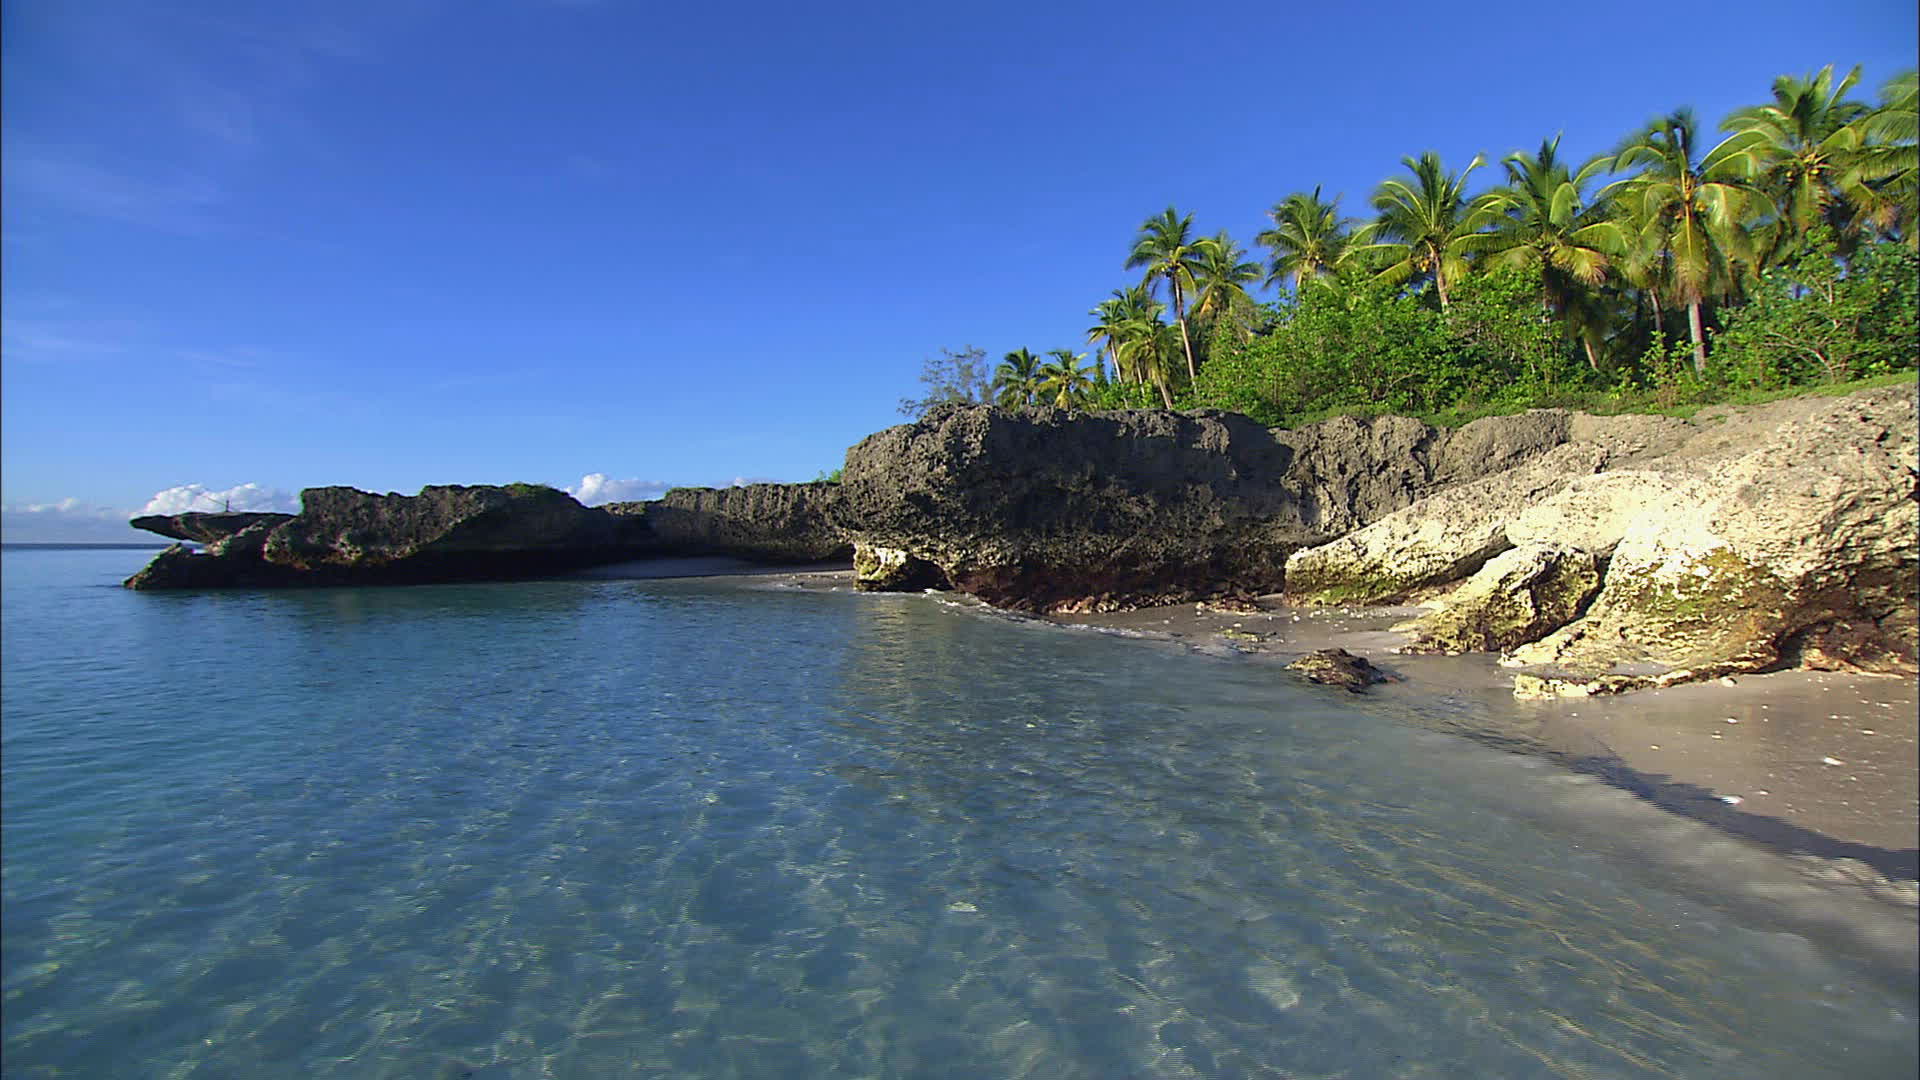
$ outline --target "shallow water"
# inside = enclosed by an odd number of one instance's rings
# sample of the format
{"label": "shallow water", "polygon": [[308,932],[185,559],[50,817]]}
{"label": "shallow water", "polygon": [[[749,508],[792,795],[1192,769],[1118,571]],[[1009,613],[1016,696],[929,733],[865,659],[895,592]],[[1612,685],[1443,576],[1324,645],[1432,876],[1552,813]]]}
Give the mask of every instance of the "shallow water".
{"label": "shallow water", "polygon": [[[423,1076],[1374,1077],[1909,1076],[1916,1058],[1915,991],[1870,962],[1875,940],[1902,927],[1856,897],[1811,893],[1774,856],[1555,768],[1410,724],[1405,704],[1304,691],[1256,664],[1178,654],[1145,642],[988,618],[923,597],[778,590],[750,581],[598,581],[267,593],[137,594],[115,588],[139,552],[6,552],[4,566],[4,1045],[7,1076]],[[1809,906],[1830,913],[1831,935],[1792,915]]]}

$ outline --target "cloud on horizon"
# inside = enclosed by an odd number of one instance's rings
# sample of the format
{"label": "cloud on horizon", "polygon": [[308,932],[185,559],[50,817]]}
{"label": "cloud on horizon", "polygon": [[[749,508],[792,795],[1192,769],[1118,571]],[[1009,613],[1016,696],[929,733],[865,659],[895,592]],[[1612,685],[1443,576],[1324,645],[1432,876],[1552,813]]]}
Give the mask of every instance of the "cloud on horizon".
{"label": "cloud on horizon", "polygon": [[675,485],[660,481],[633,478],[614,479],[601,472],[583,475],[580,484],[564,489],[583,505],[594,506],[610,502],[645,501],[659,498],[664,492]]}
{"label": "cloud on horizon", "polygon": [[166,515],[190,512],[216,512],[228,509],[236,511],[295,513],[299,511],[297,495],[249,482],[223,490],[211,490],[198,483],[180,485],[155,493],[139,514]]}

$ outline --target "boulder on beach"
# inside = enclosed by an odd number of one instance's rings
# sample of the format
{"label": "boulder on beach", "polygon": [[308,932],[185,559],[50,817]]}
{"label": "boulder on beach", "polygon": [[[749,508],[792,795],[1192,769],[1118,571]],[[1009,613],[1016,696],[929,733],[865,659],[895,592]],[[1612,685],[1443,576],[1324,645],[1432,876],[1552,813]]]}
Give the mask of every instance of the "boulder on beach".
{"label": "boulder on beach", "polygon": [[1371,684],[1388,681],[1388,676],[1368,660],[1340,648],[1314,651],[1286,665],[1287,669],[1295,672],[1309,682],[1338,687],[1354,693],[1361,693]]}

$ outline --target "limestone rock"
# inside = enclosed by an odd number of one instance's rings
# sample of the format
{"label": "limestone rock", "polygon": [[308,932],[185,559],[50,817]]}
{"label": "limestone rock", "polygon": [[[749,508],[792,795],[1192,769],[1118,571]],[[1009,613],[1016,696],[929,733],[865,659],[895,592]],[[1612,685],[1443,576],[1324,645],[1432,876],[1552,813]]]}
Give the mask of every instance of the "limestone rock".
{"label": "limestone rock", "polygon": [[1512,654],[1512,661],[1592,676],[1629,664],[1651,665],[1704,678],[1795,663],[1810,644],[1816,661],[1882,671],[1913,671],[1916,640],[1916,593],[1920,591],[1920,513],[1911,466],[1915,453],[1915,404],[1911,389],[1897,387],[1839,398],[1795,398],[1730,417],[1737,439],[1718,424],[1651,466],[1664,470],[1663,487],[1627,482],[1643,494],[1619,538],[1601,591],[1583,618]]}
{"label": "limestone rock", "polygon": [[291,519],[293,515],[267,512],[188,512],[174,515],[152,515],[133,518],[130,523],[132,527],[152,532],[172,539],[209,545],[217,543],[243,530],[263,522],[277,524]]}
{"label": "limestone rock", "polygon": [[561,491],[533,485],[428,487],[415,496],[371,494],[342,486],[304,490],[300,515],[256,515],[256,520],[210,544],[205,553],[196,555],[175,546],[125,583],[136,589],[411,583],[528,577],[617,559],[630,554],[620,546],[612,518],[600,510],[585,508]]}
{"label": "limestone rock", "polygon": [[1458,580],[1476,572],[1486,561],[1511,546],[1506,524],[1525,508],[1559,491],[1577,476],[1592,473],[1605,463],[1607,449],[1594,443],[1565,444],[1504,473],[1448,488],[1331,542],[1294,553],[1286,564],[1286,596],[1290,602],[1312,604],[1383,604],[1401,601],[1419,589]]}
{"label": "limestone rock", "polygon": [[1281,587],[1289,553],[1365,524],[1445,485],[1483,476],[1548,452],[1569,426],[1567,414],[1494,418],[1450,433],[1407,418],[1339,418],[1291,431],[1264,428],[1246,417],[1220,412],[1123,411],[1090,415],[1048,409],[1013,411],[952,405],[872,436],[849,451],[842,486],[842,518],[858,546],[896,551],[934,566],[951,586],[1001,606],[1027,610],[1094,611],[1229,595],[1259,595]]}
{"label": "limestone rock", "polygon": [[1369,661],[1344,650],[1336,648],[1310,653],[1288,664],[1287,668],[1297,673],[1310,682],[1340,687],[1354,693],[1363,692],[1366,687],[1375,683],[1387,681],[1388,676]]}
{"label": "limestone rock", "polygon": [[947,583],[938,568],[901,550],[856,543],[853,555],[856,588],[865,591],[915,591],[943,586]]}
{"label": "limestone rock", "polygon": [[675,488],[651,502],[609,504],[604,508],[620,522],[627,540],[673,554],[724,554],[766,562],[802,563],[849,558],[852,545],[840,520],[840,488],[834,483],[782,484],[761,483],[723,488]]}
{"label": "limestone rock", "polygon": [[417,496],[371,494],[348,487],[309,488],[302,492],[302,513],[273,530],[264,543],[264,559],[278,565],[309,571],[327,567],[350,567],[362,571],[409,562],[422,571],[439,564],[454,571],[459,563],[488,564],[535,551],[560,556],[572,551],[601,551],[614,546],[614,531],[608,515],[582,506],[563,491],[532,485],[442,485],[423,487]]}
{"label": "limestone rock", "polygon": [[1533,641],[1571,621],[1602,585],[1598,560],[1592,552],[1543,543],[1531,543],[1497,555],[1445,599],[1443,607],[1404,626],[1411,636],[1406,651],[1449,653],[1500,650]]}

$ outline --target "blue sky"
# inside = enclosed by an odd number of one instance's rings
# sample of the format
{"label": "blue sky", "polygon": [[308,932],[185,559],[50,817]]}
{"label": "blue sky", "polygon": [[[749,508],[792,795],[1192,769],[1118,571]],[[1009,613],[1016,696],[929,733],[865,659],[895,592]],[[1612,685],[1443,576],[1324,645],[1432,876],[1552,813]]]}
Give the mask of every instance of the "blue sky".
{"label": "blue sky", "polygon": [[0,233],[0,481],[8,539],[141,538],[117,522],[148,505],[182,505],[196,492],[237,492],[236,505],[284,505],[301,487],[336,483],[409,493],[428,483],[545,482],[594,495],[646,496],[664,485],[812,479],[866,434],[902,420],[894,408],[941,347],[1083,347],[1088,308],[1134,276],[1120,267],[1139,222],[1171,203],[1248,244],[1284,195],[1320,184],[1354,214],[1403,156],[1434,148],[1455,169],[1479,151],[1494,159],[1559,132],[1576,157],[1608,148],[1654,114],[1687,103],[1711,126],[1734,107],[1763,100],[1775,74],[1863,64],[1864,96],[1915,59],[1916,16],[1909,2],[1549,5],[1344,5],[1080,3],[664,4],[599,0],[390,0],[312,4],[170,0],[12,0],[4,6],[4,229]]}

